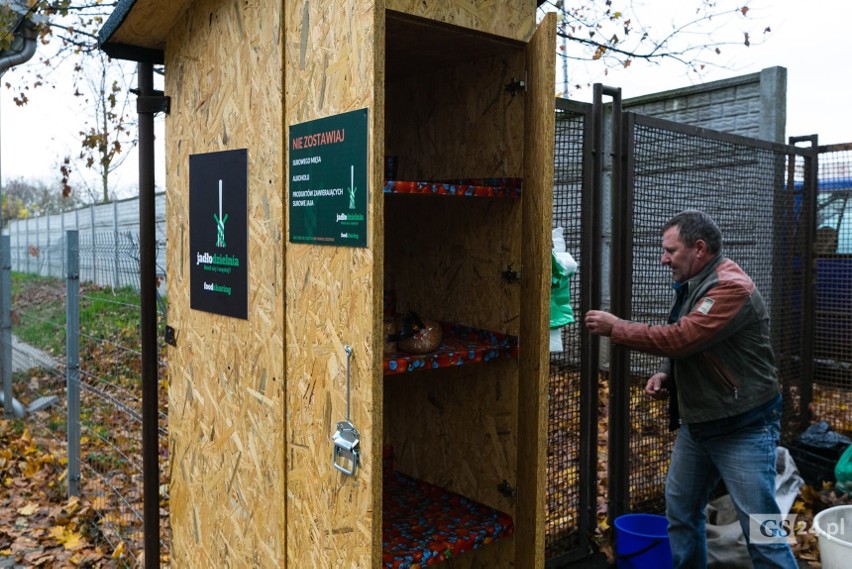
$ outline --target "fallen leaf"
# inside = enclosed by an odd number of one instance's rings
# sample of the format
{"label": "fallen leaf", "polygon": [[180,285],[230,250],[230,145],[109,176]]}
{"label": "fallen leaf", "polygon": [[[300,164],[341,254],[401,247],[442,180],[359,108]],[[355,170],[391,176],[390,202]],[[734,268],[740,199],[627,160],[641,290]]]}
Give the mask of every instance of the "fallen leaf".
{"label": "fallen leaf", "polygon": [[86,541],[83,538],[79,533],[74,532],[67,535],[63,545],[66,550],[75,550],[87,545]]}
{"label": "fallen leaf", "polygon": [[94,497],[90,501],[92,507],[96,510],[106,510],[109,508],[110,504],[108,497],[103,495]]}
{"label": "fallen leaf", "polygon": [[34,514],[39,508],[39,503],[31,502],[16,511],[21,515],[26,516],[30,516]]}
{"label": "fallen leaf", "polygon": [[64,538],[65,532],[65,528],[61,526],[53,526],[50,530],[49,534],[57,541],[61,543]]}

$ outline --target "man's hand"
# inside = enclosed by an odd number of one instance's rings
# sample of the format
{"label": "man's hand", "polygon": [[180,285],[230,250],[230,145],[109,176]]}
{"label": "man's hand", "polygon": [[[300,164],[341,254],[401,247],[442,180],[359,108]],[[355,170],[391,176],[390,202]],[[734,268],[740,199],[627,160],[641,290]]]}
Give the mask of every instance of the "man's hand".
{"label": "man's hand", "polygon": [[668,390],[664,386],[668,381],[668,375],[664,373],[660,372],[651,376],[648,380],[645,387],[645,391],[652,399],[661,400],[668,398],[669,394]]}
{"label": "man's hand", "polygon": [[584,323],[592,334],[604,336],[610,336],[612,331],[613,325],[620,319],[612,314],[604,311],[590,310],[584,315]]}

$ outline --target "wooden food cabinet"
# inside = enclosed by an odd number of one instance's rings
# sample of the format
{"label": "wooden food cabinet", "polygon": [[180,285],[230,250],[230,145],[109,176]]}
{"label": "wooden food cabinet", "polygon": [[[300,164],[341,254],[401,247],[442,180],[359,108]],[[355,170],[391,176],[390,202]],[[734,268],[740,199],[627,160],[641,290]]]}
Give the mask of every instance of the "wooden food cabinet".
{"label": "wooden food cabinet", "polygon": [[[536,26],[536,1],[408,0],[319,2],[308,0],[177,0],[166,7],[153,0],[121,1],[107,42],[129,59],[163,58],[171,110],[166,120],[169,322],[178,332],[177,346],[169,348],[172,560],[178,566],[425,567],[450,550],[454,567],[543,567],[549,301],[554,127],[555,19],[552,13]],[[368,109],[367,247],[320,246],[289,241],[288,130],[290,126],[359,109]],[[190,309],[188,298],[188,156],[237,148],[248,149],[249,316],[246,321]],[[389,308],[445,323],[445,345],[440,353],[416,357],[383,353],[386,298],[396,298]],[[351,420],[360,432],[361,463],[352,477],[333,468],[331,435],[346,410],[346,346],[351,346]],[[412,532],[433,523],[428,506],[442,503],[461,516],[461,524],[438,528],[470,542],[458,548],[443,537],[415,545],[406,528],[386,528],[399,547],[383,542],[383,520],[411,518]],[[491,528],[473,536],[477,515]],[[386,179],[386,156],[396,164]],[[427,504],[422,508],[413,501],[420,492]]]}

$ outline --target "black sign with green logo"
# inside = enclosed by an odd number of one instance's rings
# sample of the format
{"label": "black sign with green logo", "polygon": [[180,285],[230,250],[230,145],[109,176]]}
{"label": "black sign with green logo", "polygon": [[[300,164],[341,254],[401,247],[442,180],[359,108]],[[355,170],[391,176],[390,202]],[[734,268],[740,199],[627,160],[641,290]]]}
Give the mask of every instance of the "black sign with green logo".
{"label": "black sign with green logo", "polygon": [[247,320],[248,264],[247,245],[248,235],[247,218],[248,150],[241,149],[189,156],[189,190],[190,306],[194,309]]}
{"label": "black sign with green logo", "polygon": [[291,126],[289,145],[289,196],[290,242],[330,245],[367,247],[367,108]]}

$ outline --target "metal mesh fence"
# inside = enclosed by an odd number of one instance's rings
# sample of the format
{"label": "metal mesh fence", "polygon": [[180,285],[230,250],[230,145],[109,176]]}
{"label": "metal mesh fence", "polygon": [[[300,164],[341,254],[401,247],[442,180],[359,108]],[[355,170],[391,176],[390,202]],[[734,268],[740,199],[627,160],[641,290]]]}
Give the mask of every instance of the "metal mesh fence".
{"label": "metal mesh fence", "polygon": [[[847,327],[852,331],[852,293],[852,271],[844,273],[845,265],[836,265],[833,277],[825,264],[848,258],[852,268],[852,212],[845,214],[852,185],[846,183],[850,145],[832,148],[832,158],[820,157],[820,195],[814,194],[814,149],[765,142],[627,113],[619,128],[626,132],[623,161],[612,162],[613,202],[612,251],[602,251],[605,262],[600,282],[605,285],[602,306],[617,305],[636,321],[665,324],[673,297],[670,271],[660,264],[660,229],[675,213],[690,208],[706,210],[720,225],[724,238],[723,254],[737,262],[755,281],[770,312],[773,349],[784,399],[782,444],[793,444],[814,411],[817,418],[832,417],[835,429],[852,430],[847,411],[842,421],[828,411],[852,406],[847,373],[852,367],[852,339],[844,335]],[[582,540],[594,530],[595,503],[613,516],[626,511],[664,511],[664,486],[674,434],[668,431],[667,403],[650,400],[643,392],[645,381],[661,364],[658,358],[621,349],[613,353],[612,368],[599,377],[597,389],[585,378],[593,356],[581,347],[581,327],[577,322],[562,329],[563,351],[551,354],[548,450],[546,555],[550,563],[569,559],[587,544]],[[559,227],[583,275],[585,245],[596,238],[585,224],[584,188],[607,193],[583,169],[597,170],[590,141],[591,121],[580,106],[558,103],[553,215],[553,228]],[[577,310],[581,296],[594,304],[594,296],[577,277],[571,284],[572,304]],[[818,225],[836,226],[832,251],[824,251],[826,237]],[[583,455],[608,459],[609,464],[583,463]],[[827,180],[845,179],[829,189]],[[595,150],[605,155],[599,138]],[[591,411],[584,394],[595,402]],[[815,145],[815,136],[802,139]],[[603,182],[608,178],[604,161]]]}
{"label": "metal mesh fence", "polygon": [[[107,233],[80,236],[81,266],[91,266],[90,276],[83,272],[80,294],[80,329],[81,363],[81,430],[88,444],[80,452],[85,475],[82,493],[107,512],[101,519],[101,533],[115,547],[125,547],[130,559],[136,559],[143,548],[142,490],[143,486],[141,364],[139,317],[139,257],[138,240],[130,232],[118,235]],[[162,404],[159,416],[161,458],[161,500],[167,500],[167,415]],[[97,269],[108,265],[118,287],[106,288],[84,282],[97,282]],[[168,540],[165,534],[160,544],[168,556]],[[165,366],[161,359],[159,377],[165,377]],[[163,390],[159,399],[164,405],[167,395]]]}
{"label": "metal mesh fence", "polygon": [[[785,413],[788,418],[799,413],[797,394],[801,382],[799,339],[801,335],[801,270],[795,270],[803,252],[803,242],[798,237],[790,192],[785,182],[789,155],[769,145],[754,145],[741,138],[673,128],[672,124],[637,116],[633,140],[632,281],[632,319],[653,324],[665,324],[673,296],[669,271],[660,264],[660,229],[669,218],[683,209],[702,209],[715,219],[723,233],[723,254],[736,262],[752,277],[770,309],[774,344],[780,378],[785,390]],[[664,510],[663,491],[673,436],[667,429],[666,404],[649,400],[642,391],[646,378],[660,366],[659,358],[636,352],[630,352],[630,462],[629,493],[631,510],[660,511]]]}
{"label": "metal mesh fence", "polygon": [[[139,208],[138,197],[104,204],[92,205],[80,209],[49,215],[8,221],[7,228],[12,247],[11,262],[13,271],[63,278],[66,273],[65,242],[67,230],[78,230],[81,239],[97,244],[97,256],[84,249],[85,256],[81,260],[81,273],[87,281],[114,288],[133,285],[133,273],[136,269],[122,258],[137,249],[132,243],[139,231]],[[161,193],[155,196],[155,234],[160,243],[165,242],[165,195]],[[158,274],[165,278],[165,249],[161,246],[157,253]]]}
{"label": "metal mesh fence", "polygon": [[[58,448],[65,453],[67,432],[79,431],[79,492],[98,514],[91,532],[110,545],[118,566],[138,566],[143,558],[143,492],[142,427],[139,272],[138,238],[128,232],[120,234],[106,233],[80,236],[78,248],[70,253],[79,255],[82,268],[77,296],[67,293],[66,279],[13,273],[12,321],[14,374],[13,387],[17,396],[27,404],[41,397],[56,397],[56,403],[26,417],[43,435],[54,440]],[[79,423],[70,430],[66,384],[66,337],[74,332],[65,326],[70,302],[79,319]],[[165,351],[161,344],[159,361],[160,501],[168,512],[168,472]],[[116,287],[95,284],[95,275],[84,268],[109,264]],[[160,517],[161,539],[161,560],[167,564],[169,553],[168,514]],[[164,321],[165,305],[161,298],[160,315]],[[73,453],[73,445],[67,445],[67,452]]]}
{"label": "metal mesh fence", "polygon": [[819,163],[819,181],[817,226],[815,247],[817,279],[816,296],[816,319],[814,349],[815,353],[815,379],[827,387],[852,387],[852,199],[852,145],[838,145],[820,148]]}
{"label": "metal mesh fence", "polygon": [[[549,558],[577,547],[577,529],[579,524],[580,440],[580,387],[579,364],[580,356],[579,321],[564,327],[561,332],[563,352],[551,352],[550,364],[547,469],[546,550]],[[583,176],[584,116],[568,110],[557,111],[556,123],[553,222],[553,229],[561,228],[567,249],[582,268],[580,255],[581,227],[580,219]],[[579,281],[576,276],[571,279],[572,305],[576,311],[579,297]],[[581,473],[587,476],[594,473]]]}

